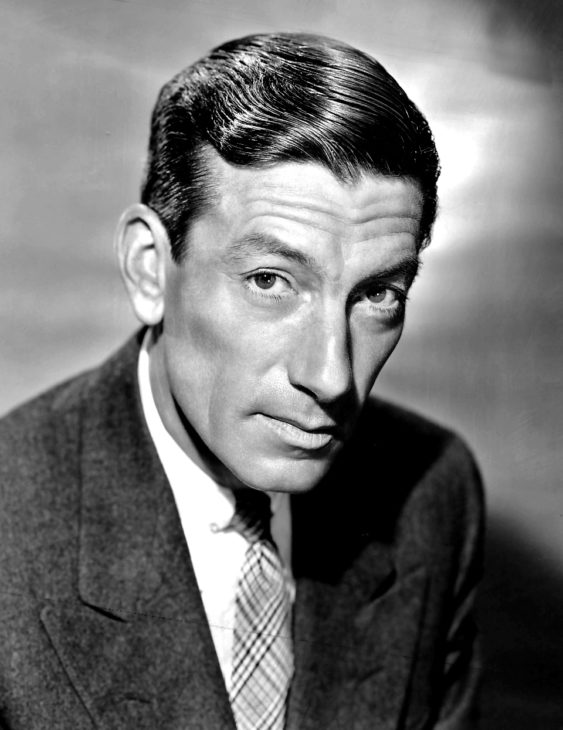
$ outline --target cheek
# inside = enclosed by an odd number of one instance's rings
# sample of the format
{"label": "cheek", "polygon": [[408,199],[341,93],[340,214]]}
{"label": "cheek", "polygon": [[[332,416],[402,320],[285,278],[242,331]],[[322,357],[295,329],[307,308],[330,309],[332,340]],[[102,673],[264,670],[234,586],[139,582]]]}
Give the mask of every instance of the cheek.
{"label": "cheek", "polygon": [[353,367],[355,384],[361,403],[368,397],[377,377],[398,343],[401,336],[403,327],[401,325],[391,330],[385,330],[378,333],[366,333],[365,329],[353,330],[352,335]]}
{"label": "cheek", "polygon": [[170,316],[165,318],[165,332],[168,342],[168,361],[174,391],[187,417],[208,428],[219,428],[230,411],[243,408],[264,385],[272,380],[271,372],[276,369],[288,348],[288,331],[271,322],[250,317],[244,306],[227,295],[213,299],[194,295],[193,291],[172,302],[169,308]]}

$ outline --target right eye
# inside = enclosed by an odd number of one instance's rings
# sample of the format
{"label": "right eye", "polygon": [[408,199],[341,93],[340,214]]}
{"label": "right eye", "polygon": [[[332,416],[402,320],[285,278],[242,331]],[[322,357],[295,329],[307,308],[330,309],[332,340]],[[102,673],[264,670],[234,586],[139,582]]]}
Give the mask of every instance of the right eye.
{"label": "right eye", "polygon": [[278,273],[270,270],[260,270],[252,273],[245,278],[245,286],[252,294],[266,299],[279,300],[289,295],[294,291],[293,288],[287,279]]}

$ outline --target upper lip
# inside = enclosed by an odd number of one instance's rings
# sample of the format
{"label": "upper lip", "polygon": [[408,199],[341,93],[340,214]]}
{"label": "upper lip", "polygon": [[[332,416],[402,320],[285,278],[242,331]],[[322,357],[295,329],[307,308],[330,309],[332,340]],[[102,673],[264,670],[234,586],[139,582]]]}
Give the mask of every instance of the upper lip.
{"label": "upper lip", "polygon": [[338,435],[341,430],[337,424],[331,421],[320,421],[316,420],[302,421],[296,420],[295,418],[269,414],[263,414],[270,418],[287,423],[303,431],[310,433],[327,433],[333,435]]}

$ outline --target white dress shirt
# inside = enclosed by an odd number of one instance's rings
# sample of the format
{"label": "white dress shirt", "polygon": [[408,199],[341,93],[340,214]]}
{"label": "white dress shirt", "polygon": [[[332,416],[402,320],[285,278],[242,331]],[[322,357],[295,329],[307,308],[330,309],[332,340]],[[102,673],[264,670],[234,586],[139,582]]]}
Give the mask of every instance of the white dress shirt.
{"label": "white dress shirt", "polygon": [[[233,531],[221,532],[234,515],[234,500],[231,490],[218,484],[197,465],[180,447],[166,429],[156,407],[150,383],[149,362],[152,338],[150,329],[144,339],[138,360],[138,377],[143,410],[150,434],[173,492],[218,659],[228,692],[231,680],[233,633],[235,617],[235,601],[237,585],[248,544],[243,536]],[[271,496],[272,518],[272,534],[286,569],[286,575],[293,597],[295,590],[290,570],[291,560],[291,521],[288,495],[274,492]]]}

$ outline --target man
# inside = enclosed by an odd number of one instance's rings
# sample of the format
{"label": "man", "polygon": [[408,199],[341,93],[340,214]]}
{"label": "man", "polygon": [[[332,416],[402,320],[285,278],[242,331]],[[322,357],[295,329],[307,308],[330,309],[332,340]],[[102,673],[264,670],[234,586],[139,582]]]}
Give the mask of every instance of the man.
{"label": "man", "polygon": [[374,381],[401,336],[407,296],[435,217],[438,159],[427,121],[378,62],[344,44],[314,36],[282,34],[250,37],[228,43],[178,75],[163,88],[155,108],[142,202],[124,212],[117,233],[117,253],[132,305],[144,329],[102,367],[65,384],[9,415],[1,425],[2,540],[0,690],[0,721],[5,728],[300,728],[469,728],[476,678],[471,611],[480,562],[482,516],[480,482],[468,451],[454,435],[414,415],[369,397]]}

